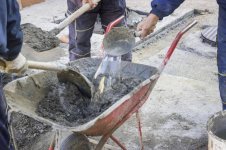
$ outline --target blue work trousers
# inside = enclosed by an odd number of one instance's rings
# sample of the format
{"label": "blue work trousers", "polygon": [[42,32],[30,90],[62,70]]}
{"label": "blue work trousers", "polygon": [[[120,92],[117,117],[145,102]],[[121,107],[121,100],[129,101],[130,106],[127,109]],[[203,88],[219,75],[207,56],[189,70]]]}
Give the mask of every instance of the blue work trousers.
{"label": "blue work trousers", "polygon": [[5,98],[3,91],[2,82],[1,83],[2,79],[2,75],[0,72],[0,150],[13,150],[13,149],[10,143],[10,137],[8,129],[8,119],[7,110],[7,106]]}
{"label": "blue work trousers", "polygon": [[217,60],[218,68],[219,76],[218,74],[219,80],[219,86],[220,94],[223,106],[223,110],[226,110],[226,1],[224,0],[217,0],[217,1],[219,5],[219,10],[218,27],[218,34],[217,39],[218,49]]}
{"label": "blue work trousers", "polygon": [[[94,28],[95,23],[97,19],[98,15],[100,16],[103,29],[106,29],[106,26],[111,22],[115,20],[119,17],[123,15],[125,15],[126,4],[125,0],[102,0],[95,9],[89,11],[78,18],[76,19],[76,23],[74,22],[69,25],[69,52],[70,56],[69,56],[71,61],[81,58],[86,57],[90,57],[91,46],[91,42],[90,41]],[[68,8],[68,14],[72,13],[80,7],[81,7],[81,0],[67,0]],[[131,61],[132,57],[132,53],[129,53],[122,56],[122,60],[129,61]],[[122,22],[117,25],[119,26],[125,25],[124,19]]]}

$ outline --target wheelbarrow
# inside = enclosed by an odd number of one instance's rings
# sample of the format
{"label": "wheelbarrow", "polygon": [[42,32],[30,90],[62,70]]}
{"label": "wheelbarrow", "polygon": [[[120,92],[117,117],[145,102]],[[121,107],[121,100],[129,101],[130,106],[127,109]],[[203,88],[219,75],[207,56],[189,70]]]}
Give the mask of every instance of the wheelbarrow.
{"label": "wheelbarrow", "polygon": [[[139,128],[139,132],[141,148],[143,149],[142,138],[141,126],[138,111],[148,98],[150,94],[161,74],[164,68],[171,56],[175,48],[182,36],[186,32],[198,22],[194,21],[181,31],[173,42],[166,55],[159,69],[149,66],[127,62],[122,62],[121,67],[123,71],[121,76],[127,75],[139,77],[143,81],[126,95],[121,98],[102,113],[98,117],[94,118],[86,123],[76,126],[69,126],[63,125],[46,118],[39,116],[35,111],[40,100],[43,99],[52,84],[56,84],[58,82],[57,78],[57,74],[54,72],[43,72],[33,75],[19,79],[13,81],[7,84],[4,88],[5,93],[8,104],[13,111],[17,111],[29,116],[37,120],[48,124],[57,129],[65,131],[70,131],[84,135],[89,136],[101,136],[100,140],[97,144],[95,148],[97,150],[101,150],[104,146],[110,137],[118,146],[124,150],[126,150],[125,146],[118,141],[112,134],[125,122],[135,113],[136,113]],[[85,58],[87,59],[81,59],[73,62],[69,65],[76,66],[76,70],[85,75],[88,79],[92,79],[101,61],[98,59]],[[90,68],[87,70],[86,68]]]}

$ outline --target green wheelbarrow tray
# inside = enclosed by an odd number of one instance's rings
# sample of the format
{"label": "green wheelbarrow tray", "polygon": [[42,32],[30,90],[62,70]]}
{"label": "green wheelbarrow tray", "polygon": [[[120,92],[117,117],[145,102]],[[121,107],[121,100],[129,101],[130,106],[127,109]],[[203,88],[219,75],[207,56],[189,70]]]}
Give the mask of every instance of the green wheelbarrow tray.
{"label": "green wheelbarrow tray", "polygon": [[[50,89],[51,85],[58,83],[57,72],[51,72],[45,71],[30,76],[21,78],[13,81],[7,84],[4,88],[6,99],[8,104],[13,111],[21,112],[21,113],[40,121],[50,125],[57,129],[76,132],[84,134],[90,136],[99,136],[104,135],[119,127],[121,122],[123,118],[131,116],[131,114],[137,111],[147,99],[153,87],[156,80],[155,76],[158,71],[156,68],[149,66],[127,62],[122,62],[121,67],[122,72],[121,76],[139,77],[143,81],[129,93],[121,98],[115,103],[98,116],[90,121],[81,125],[75,126],[66,126],[53,121],[47,118],[42,117],[37,114],[36,111],[39,102],[43,99]],[[102,60],[97,59],[85,58],[70,63],[70,66],[76,66],[76,71],[81,73],[87,77],[91,81],[98,67]],[[124,119],[125,122],[127,119]],[[92,90],[88,90],[89,92]]]}

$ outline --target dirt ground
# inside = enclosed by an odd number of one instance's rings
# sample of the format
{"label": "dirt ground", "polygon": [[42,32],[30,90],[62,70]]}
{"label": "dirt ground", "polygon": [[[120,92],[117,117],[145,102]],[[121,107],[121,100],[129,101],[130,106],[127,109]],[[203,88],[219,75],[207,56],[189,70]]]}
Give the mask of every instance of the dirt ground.
{"label": "dirt ground", "polygon": [[[207,138],[206,123],[209,117],[216,112],[221,110],[217,79],[216,56],[216,49],[203,43],[199,38],[200,33],[203,27],[211,25],[217,25],[217,16],[218,10],[216,1],[210,0],[203,1],[187,0],[172,15],[160,22],[157,28],[164,27],[165,22],[172,21],[184,12],[193,9],[197,9],[195,17],[183,20],[185,22],[178,25],[172,26],[165,31],[159,34],[159,38],[150,39],[150,44],[137,51],[133,52],[133,60],[134,62],[158,67],[167,49],[180,29],[187,23],[194,19],[198,20],[198,24],[188,33],[184,36],[177,49],[154,89],[149,98],[140,111],[142,123],[144,150],[203,150],[207,149]],[[52,21],[63,18],[66,8],[66,2],[62,0],[57,1],[51,0],[46,0],[46,2],[26,8],[21,11],[22,17],[22,23],[33,23],[37,26],[50,31],[55,25]],[[140,145],[138,140],[137,127],[135,116],[133,116],[114,133],[117,138],[125,144],[128,149],[133,150],[138,150]],[[128,7],[138,10],[149,12],[150,6],[149,1],[145,0],[140,0],[138,5],[138,0],[127,0]],[[99,51],[103,36],[96,34],[92,38],[92,50],[94,54]],[[62,51],[67,52],[67,45],[61,45]],[[213,55],[207,58],[208,52],[203,50],[207,48]],[[52,6],[52,10],[50,13],[47,7]],[[62,58],[67,61],[65,54]],[[198,56],[197,51],[203,53]],[[42,142],[46,138],[43,134]],[[47,61],[52,58],[46,57]],[[54,52],[47,54],[54,55]],[[110,140],[110,144],[115,145]],[[192,48],[189,52],[188,47]],[[67,29],[63,32],[67,33]]]}

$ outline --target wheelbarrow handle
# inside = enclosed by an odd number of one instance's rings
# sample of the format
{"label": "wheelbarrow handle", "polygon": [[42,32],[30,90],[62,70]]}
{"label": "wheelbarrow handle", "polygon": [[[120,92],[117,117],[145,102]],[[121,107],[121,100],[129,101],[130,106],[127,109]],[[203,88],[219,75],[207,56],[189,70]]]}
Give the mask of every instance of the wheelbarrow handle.
{"label": "wheelbarrow handle", "polygon": [[173,53],[178,43],[183,35],[188,31],[195,25],[198,23],[196,20],[186,26],[184,29],[179,32],[174,40],[171,45],[167,52],[167,53],[159,69],[159,74],[161,74],[161,73],[164,69],[167,63],[171,57],[171,56]]}
{"label": "wheelbarrow handle", "polygon": [[65,65],[60,64],[56,63],[44,62],[31,61],[27,61],[28,68],[31,69],[37,69],[51,71],[60,71],[67,70],[67,66]]}
{"label": "wheelbarrow handle", "polygon": [[110,32],[113,27],[114,27],[122,21],[122,18],[123,20],[125,16],[123,16],[125,15],[121,16],[115,20],[110,23],[107,27],[105,32],[105,36],[108,32]]}

